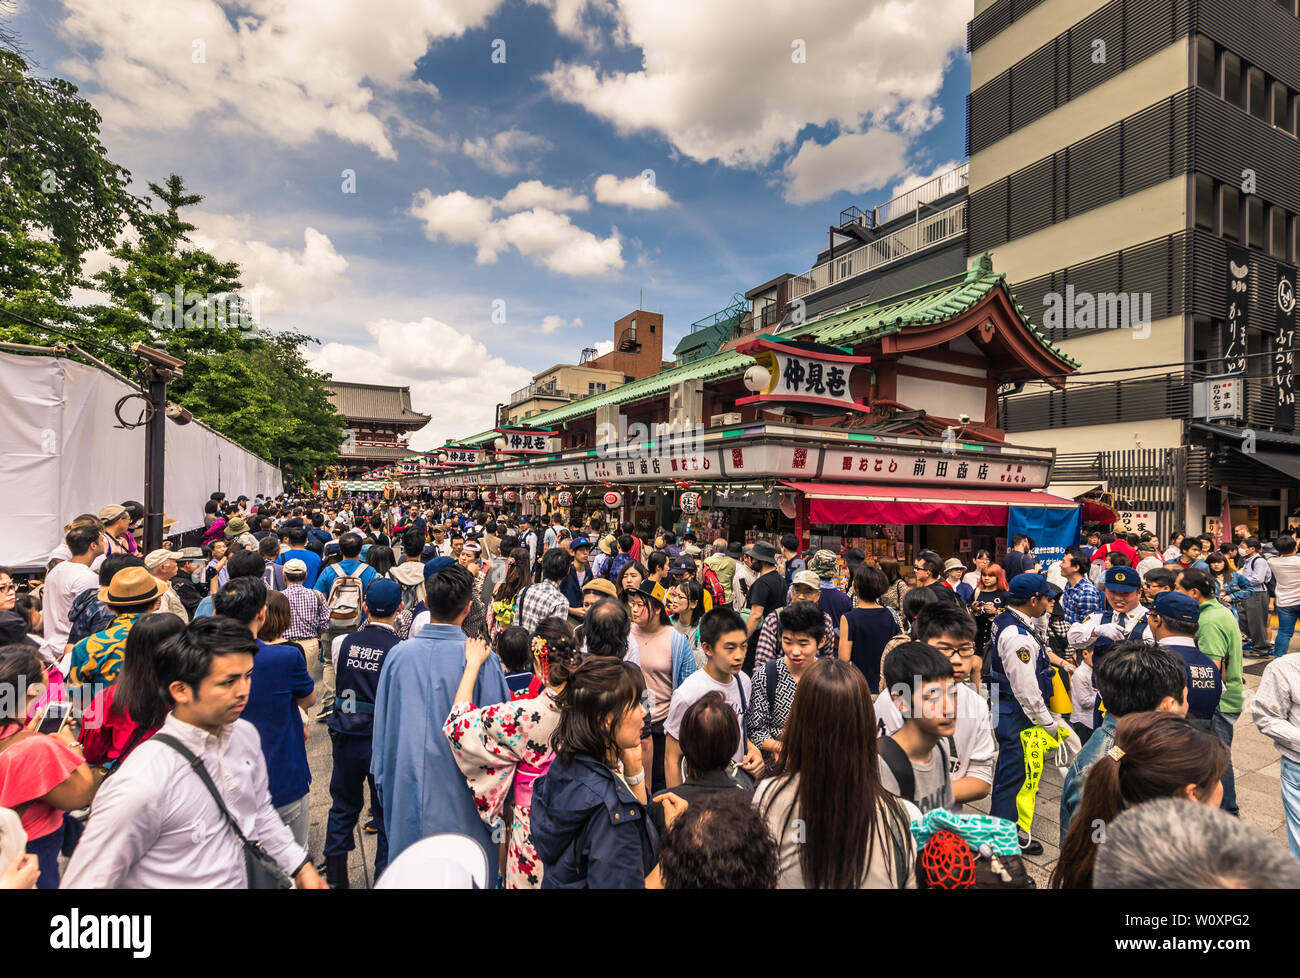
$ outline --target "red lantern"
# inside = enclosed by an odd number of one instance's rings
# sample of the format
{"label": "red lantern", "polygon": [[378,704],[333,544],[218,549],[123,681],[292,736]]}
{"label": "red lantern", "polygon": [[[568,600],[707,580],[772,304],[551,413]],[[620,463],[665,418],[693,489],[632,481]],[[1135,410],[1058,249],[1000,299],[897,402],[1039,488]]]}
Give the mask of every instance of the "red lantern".
{"label": "red lantern", "polygon": [[603,499],[605,506],[609,509],[621,509],[623,502],[623,493],[616,491],[609,491],[604,494]]}
{"label": "red lantern", "polygon": [[504,493],[504,501],[511,504],[516,503],[518,496],[516,491],[508,491]]}

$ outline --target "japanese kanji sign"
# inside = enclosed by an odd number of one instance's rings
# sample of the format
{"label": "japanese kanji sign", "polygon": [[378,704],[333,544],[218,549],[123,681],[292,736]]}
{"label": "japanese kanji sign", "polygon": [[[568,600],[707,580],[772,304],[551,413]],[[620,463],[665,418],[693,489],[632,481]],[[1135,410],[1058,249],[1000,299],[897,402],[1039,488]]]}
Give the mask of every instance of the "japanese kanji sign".
{"label": "japanese kanji sign", "polygon": [[1295,266],[1278,264],[1278,282],[1275,295],[1276,303],[1276,332],[1273,339],[1270,361],[1277,398],[1274,421],[1274,429],[1287,432],[1295,426],[1295,371],[1296,299],[1297,271]]}
{"label": "japanese kanji sign", "polygon": [[538,431],[523,429],[497,428],[500,437],[497,442],[504,442],[504,448],[497,448],[498,452],[509,455],[550,454],[560,451],[558,432],[552,430]]}
{"label": "japanese kanji sign", "polygon": [[439,454],[447,456],[443,464],[450,465],[480,465],[486,462],[486,451],[482,449],[469,449],[446,446],[439,450]]}
{"label": "japanese kanji sign", "polygon": [[1128,533],[1140,533],[1147,530],[1155,531],[1156,515],[1153,511],[1118,510],[1119,520],[1114,524],[1113,530]]}
{"label": "japanese kanji sign", "polygon": [[1247,340],[1246,333],[1251,298],[1252,272],[1249,253],[1246,249],[1229,244],[1226,248],[1226,263],[1225,274],[1226,286],[1223,349],[1224,373],[1237,373],[1244,372],[1246,365]]}
{"label": "japanese kanji sign", "polygon": [[803,341],[773,339],[763,336],[737,347],[738,352],[750,354],[768,373],[768,384],[753,396],[736,401],[737,406],[751,403],[796,404],[853,411],[866,411],[866,407],[852,396],[850,379],[853,368],[871,362],[870,357],[851,356],[846,349]]}

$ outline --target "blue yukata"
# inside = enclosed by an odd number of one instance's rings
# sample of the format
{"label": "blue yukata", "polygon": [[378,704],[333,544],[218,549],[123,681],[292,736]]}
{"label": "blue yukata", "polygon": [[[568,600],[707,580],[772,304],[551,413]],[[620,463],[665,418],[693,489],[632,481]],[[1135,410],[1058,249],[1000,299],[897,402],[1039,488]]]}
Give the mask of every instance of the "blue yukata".
{"label": "blue yukata", "polygon": [[[459,626],[431,622],[414,636],[394,646],[387,654],[380,674],[375,703],[371,770],[381,802],[390,864],[407,847],[431,834],[458,833],[479,840],[489,861],[489,880],[497,879],[499,852],[489,829],[478,814],[474,796],[456,762],[443,730],[465,667],[466,636]],[[473,704],[480,708],[511,700],[500,662],[493,652],[480,671],[473,690]]]}

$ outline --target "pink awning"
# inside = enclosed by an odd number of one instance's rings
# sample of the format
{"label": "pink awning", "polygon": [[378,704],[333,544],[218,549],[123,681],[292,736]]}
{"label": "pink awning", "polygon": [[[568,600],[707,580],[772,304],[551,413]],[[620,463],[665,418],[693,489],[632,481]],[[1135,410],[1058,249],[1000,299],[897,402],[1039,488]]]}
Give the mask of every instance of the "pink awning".
{"label": "pink awning", "polygon": [[1079,502],[1039,491],[987,489],[790,482],[783,485],[804,494],[809,502],[809,522],[813,524],[859,524],[882,523],[946,525],[1005,525],[1008,521],[1008,507],[1015,506],[1046,508],[1077,508]]}

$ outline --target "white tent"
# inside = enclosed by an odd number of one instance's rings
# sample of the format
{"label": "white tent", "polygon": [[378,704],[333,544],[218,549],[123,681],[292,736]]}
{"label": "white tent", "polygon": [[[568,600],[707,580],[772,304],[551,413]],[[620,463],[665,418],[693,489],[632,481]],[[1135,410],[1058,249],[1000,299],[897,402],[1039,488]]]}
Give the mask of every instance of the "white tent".
{"label": "white tent", "polygon": [[[78,514],[96,512],[107,504],[144,499],[144,426],[129,430],[119,427],[114,408],[118,400],[136,389],[106,370],[61,357],[0,353],[0,402],[5,409],[0,431],[0,565],[43,567],[54,547],[61,541],[63,526]],[[206,426],[193,422],[167,425],[164,511],[179,522],[172,533],[203,526],[203,507],[212,492],[220,490],[231,496],[281,493],[282,485],[280,470]],[[126,405],[123,416],[136,417],[141,401]]]}

